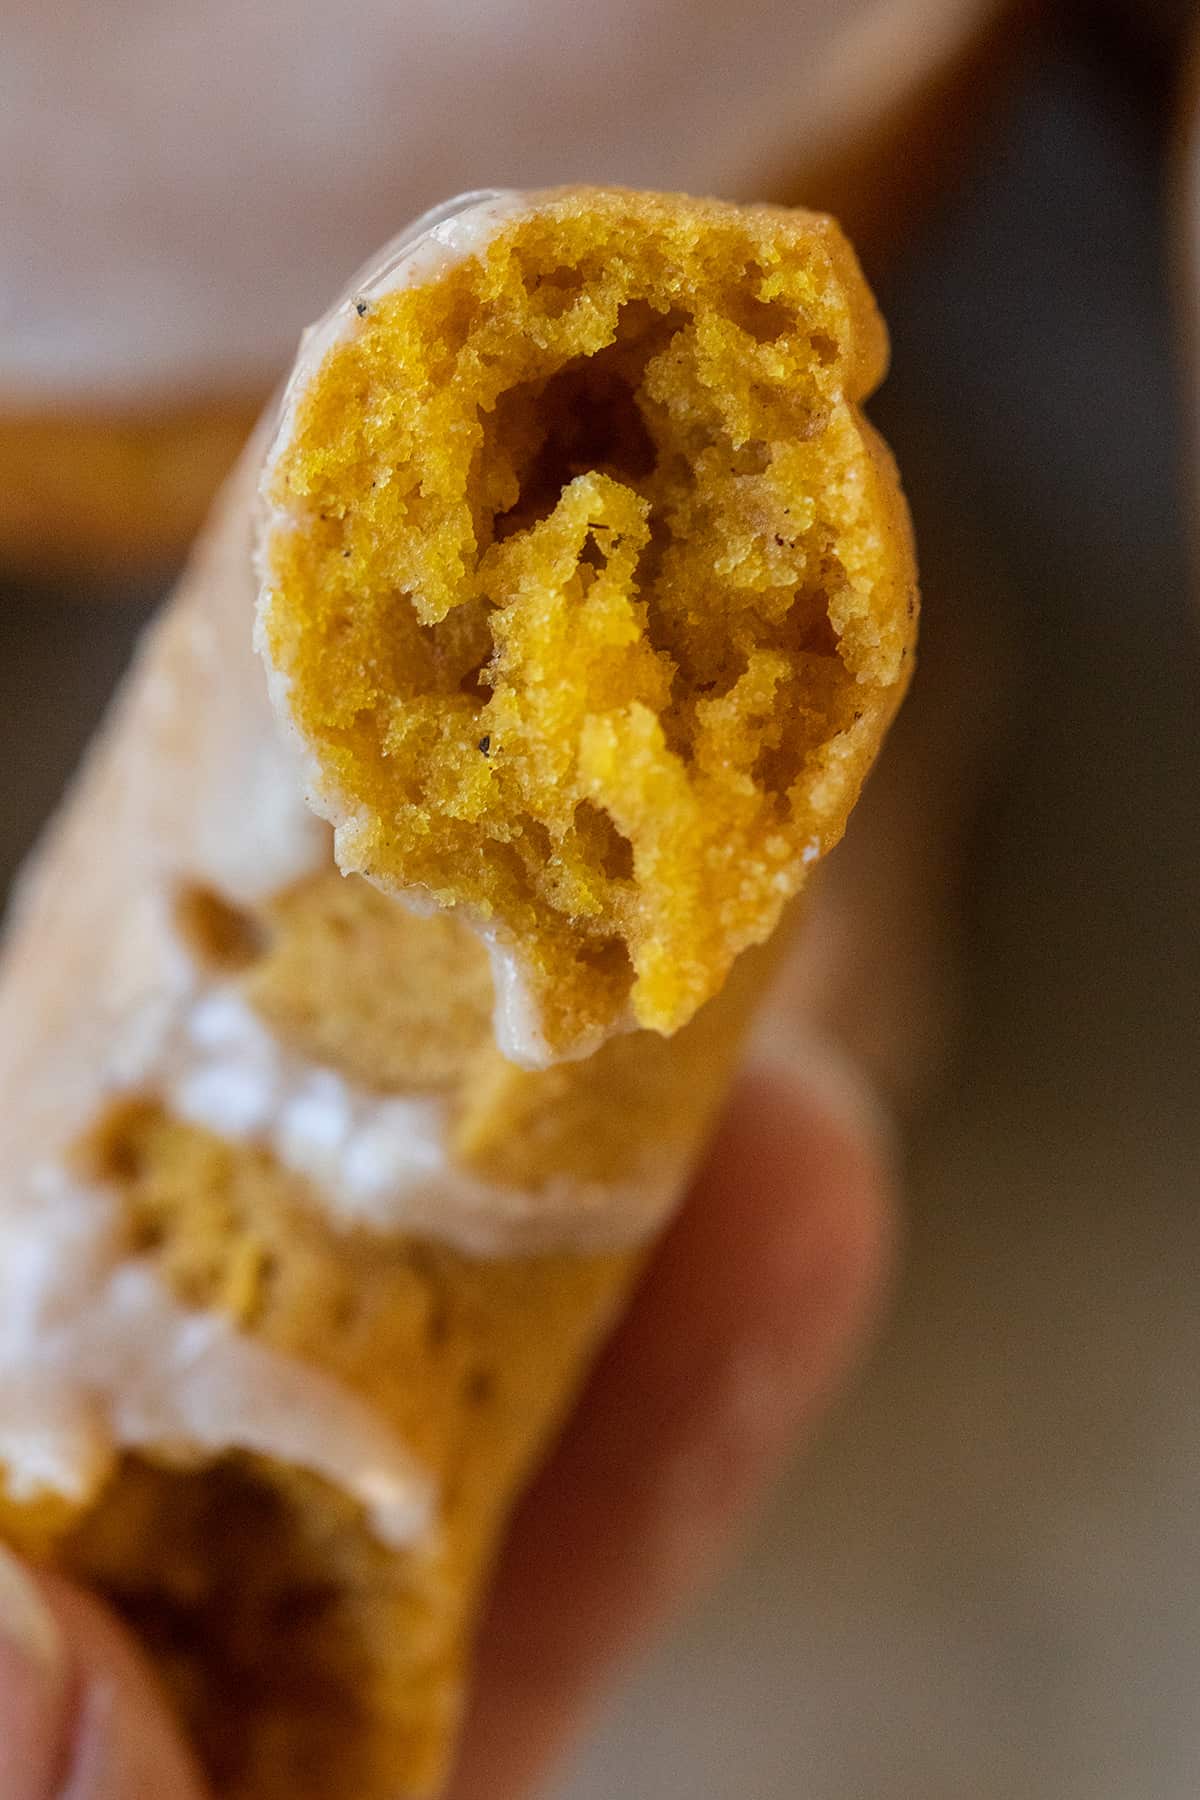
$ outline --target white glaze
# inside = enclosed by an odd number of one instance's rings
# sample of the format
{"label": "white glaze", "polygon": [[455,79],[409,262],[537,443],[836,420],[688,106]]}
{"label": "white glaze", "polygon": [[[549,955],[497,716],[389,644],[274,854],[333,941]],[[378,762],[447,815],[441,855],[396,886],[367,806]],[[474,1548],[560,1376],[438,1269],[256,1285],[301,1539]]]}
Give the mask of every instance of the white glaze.
{"label": "white glaze", "polygon": [[[168,892],[153,887],[126,896],[106,890],[104,862],[79,872],[92,888],[70,886],[71,859],[49,857],[45,876],[27,887],[0,1006],[0,1058],[11,1103],[0,1119],[0,1164],[6,1173],[0,1206],[0,1453],[8,1485],[18,1498],[47,1489],[80,1499],[94,1492],[121,1447],[196,1461],[233,1449],[253,1450],[311,1470],[339,1484],[366,1504],[378,1532],[393,1544],[416,1542],[427,1534],[432,1517],[433,1491],[402,1443],[359,1400],[313,1366],[273,1353],[217,1316],[182,1308],[147,1266],[128,1256],[113,1195],[68,1176],[70,1153],[81,1132],[120,1094],[158,1091],[180,1023],[196,1006],[197,974],[174,938]],[[106,951],[89,968],[71,911],[90,900],[101,916],[120,906]],[[95,805],[113,797],[99,767],[90,771]],[[40,979],[43,1009],[25,1011]],[[72,849],[70,819],[59,845]]]}
{"label": "white glaze", "polygon": [[0,1242],[0,1454],[10,1492],[18,1502],[50,1491],[84,1503],[99,1490],[119,1449],[146,1450],[184,1467],[230,1450],[254,1452],[310,1471],[344,1487],[363,1504],[379,1537],[397,1547],[419,1542],[430,1530],[434,1504],[433,1486],[403,1446],[364,1402],[316,1369],[277,1353],[234,1328],[222,1315],[183,1308],[144,1263],[128,1258],[115,1201],[103,1194],[78,1188],[60,1168],[44,1164],[30,1171],[24,1195],[7,1198]]}
{"label": "white glaze", "polygon": [[272,1353],[218,1317],[183,1309],[122,1243],[113,1196],[67,1176],[73,1145],[119,1093],[155,1090],[165,1052],[197,993],[197,973],[175,934],[174,901],[180,883],[197,881],[246,904],[328,865],[330,833],[306,811],[291,757],[276,735],[250,639],[254,597],[249,535],[256,453],[252,450],[173,605],[149,633],[124,691],[59,820],[23,877],[11,910],[4,982],[0,984],[0,1170],[0,1457],[13,1493],[90,1494],[122,1446],[197,1461],[234,1448],[253,1449],[325,1475],[362,1500],[389,1542],[415,1541],[429,1531],[433,1495],[405,1448],[359,1400],[315,1368]]}
{"label": "white glaze", "polygon": [[157,1088],[176,1115],[229,1141],[260,1143],[284,1167],[316,1186],[326,1212],[345,1226],[437,1238],[471,1254],[520,1254],[559,1248],[611,1249],[641,1241],[662,1224],[680,1184],[678,1162],[648,1147],[640,1176],[619,1187],[562,1179],[532,1191],[504,1188],[472,1176],[447,1157],[445,1107],[436,1098],[374,1094],[285,1047],[233,987],[200,988],[189,1006],[185,1006],[153,1056]]}
{"label": "white glaze", "polygon": [[[46,1489],[83,1500],[96,1491],[121,1447],[192,1463],[231,1449],[251,1450],[323,1474],[363,1502],[380,1537],[396,1545],[421,1541],[433,1525],[434,1489],[405,1448],[365,1405],[316,1368],[269,1351],[218,1316],[181,1307],[147,1266],[128,1257],[113,1196],[67,1175],[64,1155],[76,1133],[58,1135],[59,1156],[36,1160],[27,1122],[47,1118],[36,1094],[24,1128],[9,1127],[13,1174],[0,1207],[0,1463],[18,1500]],[[153,1093],[177,1116],[232,1142],[259,1143],[308,1184],[314,1200],[341,1225],[434,1237],[481,1256],[560,1248],[603,1249],[640,1241],[666,1218],[683,1179],[678,1159],[648,1150],[644,1175],[617,1188],[562,1179],[535,1192],[495,1187],[454,1168],[446,1157],[443,1109],[428,1099],[375,1095],[285,1048],[232,987],[204,984],[180,950],[157,963],[161,985],[112,1023],[89,1118],[123,1094]],[[168,909],[145,906],[139,925],[143,945],[170,934]],[[115,991],[127,998],[129,988],[116,970]]]}

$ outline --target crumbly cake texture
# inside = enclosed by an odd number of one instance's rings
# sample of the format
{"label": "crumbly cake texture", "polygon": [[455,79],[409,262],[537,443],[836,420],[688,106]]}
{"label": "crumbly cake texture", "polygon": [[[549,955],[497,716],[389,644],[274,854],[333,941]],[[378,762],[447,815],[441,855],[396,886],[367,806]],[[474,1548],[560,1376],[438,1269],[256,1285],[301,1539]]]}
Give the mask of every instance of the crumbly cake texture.
{"label": "crumbly cake texture", "polygon": [[568,189],[537,198],[438,279],[371,297],[304,387],[268,477],[276,521],[265,548],[264,646],[286,685],[286,710],[315,760],[318,802],[337,825],[338,862],[393,893],[415,892],[470,919],[513,962],[546,1058],[589,1050],[603,1031],[629,1024],[671,1034],[720,988],[739,953],[768,936],[815,860],[836,841],[907,681],[916,602],[910,531],[890,459],[858,409],[886,366],[886,335],[849,247],[828,217],[612,190]]}
{"label": "crumbly cake texture", "polygon": [[[27,1469],[0,1466],[0,1534],[26,1552],[94,1584],[153,1652],[224,1800],[393,1800],[434,1794],[444,1779],[468,1675],[473,1624],[498,1538],[703,1144],[739,1041],[781,935],[753,948],[791,889],[764,900],[776,835],[803,857],[837,833],[902,689],[912,635],[910,538],[891,468],[830,369],[857,395],[880,372],[883,338],[851,259],[832,226],[809,217],[583,190],[533,206],[501,247],[410,291],[424,329],[464,356],[474,333],[479,282],[497,282],[513,342],[489,340],[507,381],[475,422],[475,451],[444,461],[436,447],[461,438],[454,382],[410,412],[434,458],[421,531],[415,489],[353,526],[349,514],[312,519],[277,546],[295,649],[318,711],[341,682],[367,683],[373,703],[320,741],[320,764],[339,784],[360,769],[391,797],[375,734],[387,681],[424,721],[424,804],[443,898],[463,902],[421,917],[396,904],[378,870],[343,873],[300,801],[250,645],[249,504],[262,449],[245,459],[175,600],[150,636],[102,742],[23,890],[0,991],[0,1068],[15,1099],[0,1142],[0,1248],[28,1158],[62,1162],[84,1237],[92,1198],[116,1202],[118,1264],[154,1278],[184,1317],[224,1321],[284,1364],[360,1400],[410,1454],[436,1496],[428,1529],[388,1544],[348,1478],[188,1436],[118,1450],[85,1491],[30,1490]],[[414,1104],[440,1119],[430,1180],[440,1212],[347,1214],[336,1181],[344,1170],[288,1161],[283,1137],[234,1126],[243,1096],[226,1086],[224,1127],[185,1111],[175,1057],[197,995],[232,996],[270,1045],[353,1108]],[[462,918],[507,871],[512,946],[568,996],[556,1014],[537,990],[556,1036],[604,1037],[587,1059],[523,1068],[496,1046],[490,954]],[[358,401],[368,486],[400,427],[394,331]],[[472,531],[492,530],[479,562],[516,585],[453,605],[462,480]],[[568,821],[556,806],[550,772],[570,789],[587,759],[563,747],[618,734]],[[460,835],[472,770],[502,768],[506,737],[517,768]],[[704,408],[790,430],[730,450]],[[580,264],[519,275],[546,231],[561,230]],[[706,807],[747,865],[744,893],[724,883]],[[603,1034],[646,982],[657,1026]],[[797,544],[775,544],[779,508],[806,507],[804,576]],[[343,423],[351,398],[322,375],[297,444],[327,401]],[[447,611],[427,624],[405,597],[438,580]],[[687,982],[655,973],[646,946],[676,943]],[[121,1074],[114,1038],[132,1010],[136,1079]],[[678,266],[713,284],[686,322]],[[481,1207],[486,1235],[456,1238],[454,1207]],[[358,465],[335,432],[328,480],[345,483]],[[447,888],[447,844],[466,846],[463,895]],[[394,731],[393,768],[413,781],[415,743]],[[818,553],[817,518],[862,520]],[[648,467],[659,429],[680,486]],[[586,615],[577,657],[562,648],[567,617]],[[595,350],[573,349],[595,292]],[[128,1345],[131,1381],[158,1346]],[[797,371],[795,397],[770,372],[779,358]],[[327,677],[311,661],[314,631],[326,632]],[[432,336],[400,339],[424,369]],[[326,581],[345,623],[337,628],[318,591]],[[66,1401],[91,1372],[68,1363]]]}

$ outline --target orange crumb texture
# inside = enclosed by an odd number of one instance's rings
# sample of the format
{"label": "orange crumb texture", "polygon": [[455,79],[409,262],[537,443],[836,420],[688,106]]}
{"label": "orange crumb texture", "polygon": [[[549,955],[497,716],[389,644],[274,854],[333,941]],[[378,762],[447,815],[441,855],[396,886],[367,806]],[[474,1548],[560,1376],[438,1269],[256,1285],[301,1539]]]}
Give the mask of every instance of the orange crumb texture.
{"label": "orange crumb texture", "polygon": [[342,864],[392,893],[417,889],[484,928],[515,958],[551,1051],[565,1053],[617,1024],[673,1033],[720,987],[737,955],[768,936],[816,858],[836,842],[908,680],[917,606],[910,527],[891,459],[858,408],[886,368],[886,335],[851,250],[831,219],[806,212],[610,190],[567,189],[536,197],[481,250],[430,283],[377,298],[312,378],[269,495],[287,516],[268,540],[267,652],[289,679],[291,715],[319,765]]}

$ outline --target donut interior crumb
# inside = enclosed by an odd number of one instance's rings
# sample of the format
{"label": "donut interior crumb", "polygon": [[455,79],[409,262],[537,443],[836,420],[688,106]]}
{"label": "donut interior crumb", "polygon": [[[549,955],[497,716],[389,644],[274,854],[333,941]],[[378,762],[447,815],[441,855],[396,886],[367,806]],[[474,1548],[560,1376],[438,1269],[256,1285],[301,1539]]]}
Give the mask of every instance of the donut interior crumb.
{"label": "donut interior crumb", "polygon": [[602,190],[566,190],[504,225],[488,246],[429,284],[377,298],[309,384],[271,496],[289,517],[268,546],[267,647],[289,679],[292,716],[318,757],[340,826],[339,860],[391,892],[416,888],[482,924],[516,955],[549,1045],[565,1050],[616,1019],[671,1034],[722,984],[736,955],[767,936],[815,857],[836,839],[903,684],[914,602],[906,527],[884,453],[856,408],[885,363],[885,336],[849,251],[831,222],[813,215]]}

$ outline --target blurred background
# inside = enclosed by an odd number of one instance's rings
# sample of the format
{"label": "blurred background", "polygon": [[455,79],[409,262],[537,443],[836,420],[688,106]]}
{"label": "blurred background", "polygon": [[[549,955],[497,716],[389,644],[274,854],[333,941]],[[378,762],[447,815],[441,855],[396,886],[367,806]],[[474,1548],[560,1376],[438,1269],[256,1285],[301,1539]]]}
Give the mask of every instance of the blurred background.
{"label": "blurred background", "polygon": [[882,292],[894,339],[894,370],[874,410],[897,450],[916,514],[929,628],[912,725],[948,610],[966,593],[999,612],[1014,640],[1005,729],[974,824],[966,867],[967,999],[949,1075],[911,1133],[906,1254],[893,1319],[857,1391],[794,1471],[733,1572],[622,1695],[558,1797],[807,1800],[1186,1800],[1200,1792],[1200,1305],[1200,805],[1200,710],[1193,591],[1186,561],[1181,369],[1169,300],[1168,91],[1128,42],[1080,19],[1044,35],[967,180]]}
{"label": "blurred background", "polygon": [[[656,17],[665,53],[632,101],[643,120],[637,140],[603,133],[603,94],[487,159],[470,143],[398,164],[399,204],[380,196],[287,254],[252,296],[237,265],[139,367],[136,332],[125,363],[90,351],[144,251],[84,243],[54,302],[64,318],[79,287],[70,359],[51,367],[21,306],[69,248],[66,213],[0,290],[0,866],[7,881],[54,800],[173,568],[211,484],[304,319],[372,243],[423,203],[470,181],[553,178],[559,133],[578,132],[562,172],[836,204],[858,236],[893,332],[894,370],[873,412],[896,450],[917,522],[926,604],[922,672],[878,790],[903,818],[939,820],[937,904],[914,901],[905,883],[866,916],[863,958],[874,969],[933,924],[911,965],[937,971],[938,1023],[927,1030],[903,982],[905,1030],[874,1058],[909,1119],[907,1248],[892,1319],[855,1391],[785,1484],[735,1569],[618,1696],[555,1799],[728,1800],[1188,1800],[1200,1792],[1200,1305],[1200,806],[1200,686],[1188,553],[1189,297],[1185,42],[1190,7],[1107,3],[1045,9],[895,3],[761,9],[782,54],[729,57],[756,8],[656,7],[616,6],[599,40],[613,81],[621,32]],[[19,19],[10,82],[53,51],[53,33]],[[236,322],[238,299],[264,311],[220,367],[213,319]],[[220,263],[220,191],[204,193],[196,256]],[[844,854],[868,857],[884,804],[873,797]],[[155,293],[197,278],[163,252]],[[944,982],[950,942],[962,940],[962,975]],[[158,178],[150,159],[136,172],[143,199]],[[656,127],[644,123],[650,88],[663,99]],[[422,106],[418,56],[404,90]],[[309,287],[282,279],[299,260]]]}

